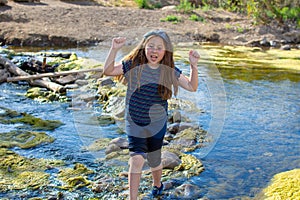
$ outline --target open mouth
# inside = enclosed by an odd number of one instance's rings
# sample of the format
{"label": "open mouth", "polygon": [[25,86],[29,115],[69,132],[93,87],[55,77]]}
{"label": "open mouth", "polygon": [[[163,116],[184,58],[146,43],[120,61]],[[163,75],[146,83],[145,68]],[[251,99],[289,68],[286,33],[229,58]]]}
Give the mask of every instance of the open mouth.
{"label": "open mouth", "polygon": [[151,61],[155,62],[158,58],[158,56],[156,55],[152,55],[150,56],[151,60]]}

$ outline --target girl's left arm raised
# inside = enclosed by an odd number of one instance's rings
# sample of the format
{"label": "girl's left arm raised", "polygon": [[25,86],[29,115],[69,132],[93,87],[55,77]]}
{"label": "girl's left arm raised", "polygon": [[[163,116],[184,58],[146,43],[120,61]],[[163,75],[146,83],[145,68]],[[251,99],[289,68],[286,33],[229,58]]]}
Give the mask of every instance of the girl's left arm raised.
{"label": "girl's left arm raised", "polygon": [[198,52],[194,50],[190,50],[189,54],[190,68],[190,76],[188,77],[184,76],[186,75],[181,74],[179,78],[179,85],[183,88],[189,91],[194,92],[197,90],[198,86],[198,69],[197,64],[200,57],[199,53]]}

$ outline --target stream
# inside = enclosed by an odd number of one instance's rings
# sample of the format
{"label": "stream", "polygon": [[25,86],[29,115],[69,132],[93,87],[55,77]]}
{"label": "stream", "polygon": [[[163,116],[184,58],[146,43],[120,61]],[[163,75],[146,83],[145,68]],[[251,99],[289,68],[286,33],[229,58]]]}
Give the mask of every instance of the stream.
{"label": "stream", "polygon": [[[199,87],[197,93],[187,93],[181,90],[178,97],[192,100],[205,112],[201,114],[196,113],[191,118],[211,134],[211,143],[204,148],[192,153],[200,158],[206,170],[198,176],[190,178],[188,182],[197,185],[201,191],[201,196],[210,199],[234,199],[253,198],[260,193],[262,189],[266,187],[275,174],[300,167],[300,76],[299,71],[290,70],[259,68],[250,68],[219,67],[206,62],[199,65]],[[39,118],[61,120],[65,124],[52,132],[47,133],[57,139],[53,143],[25,150],[14,148],[13,150],[20,154],[28,157],[43,158],[51,158],[67,160],[70,165],[76,162],[81,162],[90,167],[96,167],[94,160],[105,155],[101,153],[97,154],[82,150],[82,146],[86,146],[99,137],[118,137],[114,126],[102,127],[90,121],[91,116],[98,114],[102,110],[87,110],[81,112],[68,109],[68,103],[40,103],[22,96],[26,92],[27,86],[8,84],[0,84],[0,106],[31,114]],[[103,61],[108,50],[93,47],[86,49],[68,49],[68,51],[76,51],[77,55]],[[184,73],[189,73],[188,65],[181,61],[177,61],[176,65],[180,65]],[[14,127],[6,126],[0,124],[0,132],[6,131]],[[0,193],[1,198],[7,195]]]}

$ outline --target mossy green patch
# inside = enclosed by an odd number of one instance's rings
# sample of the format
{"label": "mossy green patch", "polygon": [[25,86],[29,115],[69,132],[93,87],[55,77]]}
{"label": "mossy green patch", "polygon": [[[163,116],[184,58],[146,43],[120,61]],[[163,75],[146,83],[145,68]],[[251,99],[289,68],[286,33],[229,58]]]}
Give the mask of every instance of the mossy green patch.
{"label": "mossy green patch", "polygon": [[58,174],[58,179],[62,180],[64,183],[64,185],[59,188],[69,190],[74,190],[74,189],[90,185],[91,183],[92,182],[88,180],[86,176],[95,172],[89,169],[84,165],[79,163],[76,163],[74,167],[75,168],[66,168],[61,170]]}
{"label": "mossy green patch", "polygon": [[39,87],[33,87],[29,89],[28,89],[25,95],[28,99],[29,98],[36,100],[40,102],[54,102],[52,101],[67,102],[68,100],[68,98],[66,96],[59,93],[53,92],[54,91],[49,91]]}
{"label": "mossy green patch", "polygon": [[175,170],[173,171],[182,171],[182,174],[188,178],[195,176],[198,176],[202,171],[203,173],[204,169],[202,162],[194,156],[189,154],[181,154],[181,164],[173,169]]}
{"label": "mossy green patch", "polygon": [[0,136],[0,147],[10,148],[16,146],[25,149],[34,147],[44,143],[51,143],[55,140],[53,137],[49,136],[44,132],[40,132],[24,131],[19,130],[17,131],[13,131],[5,133],[1,133]]}
{"label": "mossy green patch", "polygon": [[64,165],[63,161],[59,160],[42,159],[38,159],[32,158],[31,159],[21,156],[14,152],[5,148],[0,148],[0,191],[14,190],[31,189],[37,189],[44,186],[47,186],[49,181],[49,174],[44,171],[49,168]]}
{"label": "mossy green patch", "polygon": [[10,122],[13,123],[22,123],[26,124],[31,125],[33,129],[38,130],[53,130],[57,128],[63,124],[63,123],[57,120],[44,120],[33,116],[29,114],[23,113],[22,112],[22,116],[17,118],[11,119]]}
{"label": "mossy green patch", "polygon": [[89,151],[94,151],[92,152],[99,151],[104,149],[108,146],[109,142],[113,139],[107,138],[100,138],[96,140],[93,143],[86,147],[85,148]]}
{"label": "mossy green patch", "polygon": [[35,117],[32,115],[25,113],[19,113],[16,111],[2,107],[0,107],[0,108],[2,111],[0,114],[0,122],[4,124],[14,124],[21,123],[32,126],[29,128],[36,130],[53,130],[63,125],[63,123],[57,120],[44,120],[40,118]]}
{"label": "mossy green patch", "polygon": [[289,171],[280,173],[275,175],[273,178],[271,185],[264,189],[264,193],[266,197],[265,199],[268,200],[286,199],[290,199],[299,200],[300,198],[300,169],[295,169]]}
{"label": "mossy green patch", "polygon": [[[203,45],[201,49],[199,48],[198,50],[201,56],[199,64],[206,64],[210,65],[213,64],[220,68],[227,68],[238,69],[242,68],[253,69],[282,69],[295,71],[300,72],[300,50],[294,49],[288,51],[284,50],[276,49],[269,49],[265,50],[261,48],[256,47],[234,46]],[[188,51],[190,47],[178,47],[175,52],[175,56],[176,60],[180,60],[187,61],[188,55]]]}

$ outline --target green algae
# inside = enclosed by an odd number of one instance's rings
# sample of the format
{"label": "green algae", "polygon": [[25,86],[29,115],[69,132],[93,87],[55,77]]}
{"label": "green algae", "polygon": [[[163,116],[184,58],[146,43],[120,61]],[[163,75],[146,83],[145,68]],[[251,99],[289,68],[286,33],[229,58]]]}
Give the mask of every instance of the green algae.
{"label": "green algae", "polygon": [[43,171],[49,168],[60,166],[64,165],[63,161],[59,160],[28,158],[21,156],[14,152],[5,148],[0,148],[0,191],[4,192],[8,190],[37,189],[48,185],[49,181],[49,174]]}
{"label": "green algae", "polygon": [[68,100],[68,99],[65,95],[55,92],[46,90],[42,88],[38,87],[33,87],[29,89],[28,89],[25,95],[28,99],[29,98],[39,101],[40,102],[46,103],[44,102],[51,102],[55,101],[62,102],[67,102]]}
{"label": "green algae", "polygon": [[85,148],[86,150],[91,151],[99,151],[104,149],[108,146],[109,142],[113,139],[107,138],[100,138],[96,140],[93,143],[86,147]]}
{"label": "green algae", "polygon": [[272,182],[268,187],[263,190],[264,194],[267,197],[264,199],[268,200],[287,199],[299,200],[300,198],[300,169],[296,169],[288,171],[277,174],[273,177]]}
{"label": "green algae", "polygon": [[101,66],[101,65],[98,61],[91,59],[84,58],[80,58],[75,54],[77,53],[72,53],[69,59],[66,59],[58,58],[51,62],[52,66],[53,64],[57,64],[59,65],[56,69],[55,71],[64,71],[77,70],[84,69],[95,68]]}
{"label": "green algae", "polygon": [[23,113],[22,112],[22,117],[18,118],[11,119],[10,122],[13,123],[22,123],[26,124],[31,125],[31,127],[35,130],[53,130],[61,126],[63,123],[57,120],[44,120],[33,116],[29,114]]}
{"label": "green algae", "polygon": [[190,154],[181,154],[181,164],[173,169],[175,170],[173,171],[182,171],[182,174],[188,178],[192,177],[193,176],[198,176],[202,171],[203,173],[204,169],[202,162],[194,156]]}
{"label": "green algae", "polygon": [[76,163],[74,167],[75,168],[69,168],[61,169],[57,176],[62,182],[63,180],[64,185],[59,187],[60,188],[66,190],[72,190],[86,186],[90,185],[91,183],[92,182],[88,180],[86,176],[95,172],[89,169],[84,165],[80,163]]}
{"label": "green algae", "polygon": [[19,147],[23,149],[26,149],[31,148],[44,143],[51,143],[55,140],[53,137],[49,136],[44,132],[20,131],[22,130],[18,131],[13,131],[5,133],[1,133],[0,136],[0,147],[10,148],[13,147]]}
{"label": "green algae", "polygon": [[99,125],[103,126],[106,125],[115,124],[116,122],[114,118],[112,116],[108,115],[102,115],[98,117],[97,118],[97,119],[99,123]]}
{"label": "green algae", "polygon": [[12,189],[19,190],[24,189],[25,184],[26,185],[26,189],[38,189],[42,186],[44,186],[48,184],[49,183],[49,179],[48,181],[50,175],[44,172],[34,171],[36,172],[26,171],[24,172],[22,172],[15,177],[14,184],[14,188]]}
{"label": "green algae", "polygon": [[4,112],[0,113],[0,123],[5,124],[16,124],[20,123],[28,125],[34,130],[54,130],[64,124],[58,120],[44,120],[40,118],[35,117],[32,115],[25,113],[19,113],[16,111],[2,107],[0,107],[0,109]]}
{"label": "green algae", "polygon": [[130,158],[129,151],[128,149],[124,149],[124,150],[116,152],[112,152],[107,155],[106,155],[105,159],[108,160],[114,159],[122,162],[127,162]]}
{"label": "green algae", "polygon": [[125,97],[126,95],[126,86],[120,83],[116,83],[116,85],[115,86],[111,86],[109,85],[103,86],[99,88],[99,99],[100,103],[104,103],[104,109],[109,103],[109,98],[116,97],[114,96],[121,97]]}
{"label": "green algae", "polygon": [[[198,63],[199,68],[205,66],[208,68],[215,67],[221,72],[221,76],[226,76],[226,79],[238,79],[248,81],[266,79],[270,79],[273,81],[278,81],[288,79],[295,81],[299,81],[300,65],[300,50],[298,49],[285,50],[277,49],[264,49],[257,47],[233,46],[207,45],[203,45],[200,49],[197,45],[192,47],[200,52],[201,58]],[[177,48],[175,52],[174,52],[176,60],[186,63],[188,65],[187,54],[191,46],[186,47],[182,46]]]}

